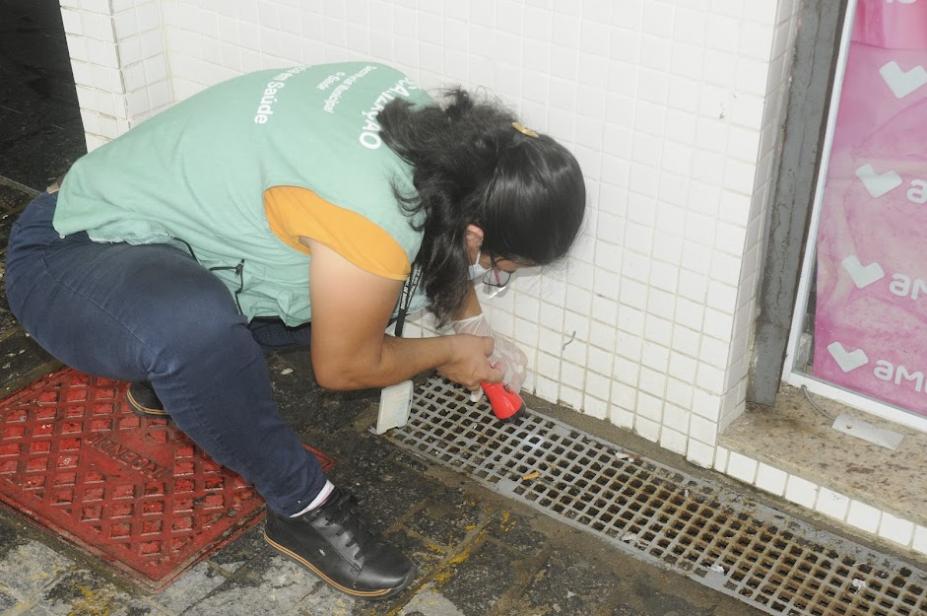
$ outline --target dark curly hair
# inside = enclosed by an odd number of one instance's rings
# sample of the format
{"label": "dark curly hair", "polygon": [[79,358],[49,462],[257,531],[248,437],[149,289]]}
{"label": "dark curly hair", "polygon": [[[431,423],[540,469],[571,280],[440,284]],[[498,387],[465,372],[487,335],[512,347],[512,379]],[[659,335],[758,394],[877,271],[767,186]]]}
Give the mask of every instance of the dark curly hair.
{"label": "dark curly hair", "polygon": [[483,229],[484,238],[481,250],[494,256],[532,265],[545,265],[565,256],[581,226],[585,207],[585,185],[579,165],[571,153],[547,135],[531,136],[514,129],[515,116],[503,106],[486,101],[475,102],[465,90],[456,89],[446,92],[444,103],[418,107],[400,98],[389,103],[378,115],[383,142],[413,167],[414,194],[403,193],[394,187],[397,199],[410,216],[424,211],[423,242],[414,263],[423,269],[422,281],[433,313],[443,325],[460,306],[467,292],[469,258],[466,249],[466,226],[472,223]]}

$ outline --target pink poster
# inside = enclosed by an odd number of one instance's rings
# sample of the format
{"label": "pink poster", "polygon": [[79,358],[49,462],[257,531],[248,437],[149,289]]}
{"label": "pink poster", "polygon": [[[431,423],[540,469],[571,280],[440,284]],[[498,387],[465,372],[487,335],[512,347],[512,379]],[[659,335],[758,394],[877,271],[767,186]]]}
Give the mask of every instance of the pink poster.
{"label": "pink poster", "polygon": [[927,165],[927,0],[860,0],[856,13],[823,198],[817,246],[817,270],[813,372],[816,377],[927,416]]}

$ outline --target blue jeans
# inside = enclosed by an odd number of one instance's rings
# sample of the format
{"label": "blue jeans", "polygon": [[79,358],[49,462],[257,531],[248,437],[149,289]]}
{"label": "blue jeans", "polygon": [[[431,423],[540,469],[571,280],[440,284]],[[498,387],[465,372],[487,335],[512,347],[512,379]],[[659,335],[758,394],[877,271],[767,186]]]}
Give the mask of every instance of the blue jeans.
{"label": "blue jeans", "polygon": [[93,243],[84,232],[61,238],[51,225],[57,196],[44,193],[31,202],[13,226],[7,252],[6,290],[11,310],[25,329],[43,348],[65,364],[88,373],[121,380],[149,381],[174,422],[214,459],[251,482],[273,510],[286,516],[302,509],[319,493],[326,480],[316,459],[304,449],[296,433],[280,418],[272,393],[269,373],[260,342],[274,349],[308,343],[308,328],[284,328],[282,324],[255,319],[252,330],[238,310],[232,294],[215,276],[180,249],[162,244]]}

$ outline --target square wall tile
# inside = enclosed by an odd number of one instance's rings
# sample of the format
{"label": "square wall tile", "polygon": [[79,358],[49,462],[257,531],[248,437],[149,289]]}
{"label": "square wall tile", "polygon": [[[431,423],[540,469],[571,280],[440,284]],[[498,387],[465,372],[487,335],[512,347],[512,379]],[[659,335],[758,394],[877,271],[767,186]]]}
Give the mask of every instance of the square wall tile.
{"label": "square wall tile", "polygon": [[555,400],[559,399],[559,384],[557,380],[548,378],[538,375],[536,375],[535,382],[535,393],[540,397],[547,400]]}
{"label": "square wall tile", "polygon": [[660,437],[660,424],[640,416],[636,416],[634,428],[636,433],[648,440],[654,442],[658,442]]}
{"label": "square wall tile", "polygon": [[611,382],[608,378],[596,373],[587,371],[585,377],[585,389],[589,394],[602,400],[607,400],[610,396],[610,388]]}
{"label": "square wall tile", "polygon": [[660,398],[653,396],[639,390],[636,397],[637,401],[636,410],[638,417],[658,424],[662,422],[663,416],[663,402]]}
{"label": "square wall tile", "polygon": [[847,523],[867,532],[875,534],[878,530],[882,514],[880,510],[862,502],[854,499],[850,503],[849,509],[846,520]]}
{"label": "square wall tile", "polygon": [[86,11],[104,14],[108,14],[111,10],[110,0],[80,0],[81,8]]}
{"label": "square wall tile", "polygon": [[922,554],[927,554],[927,528],[920,526],[916,526],[914,533],[914,538],[912,544],[912,548]]}
{"label": "square wall tile", "polygon": [[694,380],[698,365],[697,361],[693,358],[685,355],[676,351],[670,352],[669,369],[669,374],[683,382],[690,382]]}
{"label": "square wall tile", "polygon": [[706,419],[697,415],[691,415],[689,422],[689,428],[688,432],[690,436],[708,444],[716,444],[718,432],[716,423]]}
{"label": "square wall tile", "polygon": [[81,13],[81,34],[87,38],[111,43],[115,42],[116,38],[112,16],[108,14],[94,13],[83,11]]}
{"label": "square wall tile", "polygon": [[777,3],[773,2],[744,2],[744,18],[749,21],[754,21],[758,23],[771,26],[775,24],[777,20],[776,14],[777,10]]}
{"label": "square wall tile", "polygon": [[883,538],[905,546],[909,546],[914,538],[915,525],[911,521],[892,515],[887,512],[883,512],[880,526],[878,532],[879,536]]}
{"label": "square wall tile", "polygon": [[686,456],[688,461],[705,468],[711,468],[713,464],[715,455],[715,448],[699,441],[690,438],[687,445]]}
{"label": "square wall tile", "polygon": [[818,492],[818,498],[814,508],[818,512],[837,519],[843,521],[846,517],[848,511],[850,499],[846,496],[821,486]]}
{"label": "square wall tile", "polygon": [[721,416],[721,410],[722,400],[720,396],[703,391],[696,388],[693,393],[693,401],[692,408],[694,413],[714,423],[718,423]]}
{"label": "square wall tile", "polygon": [[604,400],[592,396],[587,394],[583,396],[583,399],[581,409],[583,413],[598,419],[606,419],[608,414],[608,403]]}
{"label": "square wall tile", "polygon": [[561,385],[559,402],[564,405],[576,410],[582,410],[583,394],[581,390],[566,386],[567,385]]}
{"label": "square wall tile", "polygon": [[788,474],[784,471],[764,463],[760,463],[757,471],[756,482],[757,487],[778,496],[783,496],[785,491]]}
{"label": "square wall tile", "polygon": [[613,404],[609,408],[609,421],[618,427],[630,430],[633,429],[635,418],[635,414],[629,410]]}
{"label": "square wall tile", "polygon": [[785,494],[785,498],[792,502],[813,510],[817,499],[818,485],[794,475],[790,475],[787,481]]}
{"label": "square wall tile", "polygon": [[681,455],[686,455],[687,447],[687,439],[685,434],[668,428],[664,425],[660,432],[659,444],[664,448]]}
{"label": "square wall tile", "polygon": [[665,426],[682,433],[689,434],[689,425],[691,414],[687,409],[665,402],[662,422]]}
{"label": "square wall tile", "polygon": [[76,10],[71,10],[67,8],[62,8],[61,13],[65,34],[82,35],[83,31],[81,16],[81,12]]}
{"label": "square wall tile", "polygon": [[726,473],[735,478],[750,484],[755,482],[758,465],[758,461],[740,453],[731,451],[729,456]]}
{"label": "square wall tile", "polygon": [[714,394],[721,394],[724,390],[724,378],[725,374],[724,370],[703,363],[698,368],[696,378],[696,385],[700,388]]}
{"label": "square wall tile", "polygon": [[726,448],[719,446],[715,447],[714,465],[714,469],[722,473],[726,473],[730,455],[730,451]]}

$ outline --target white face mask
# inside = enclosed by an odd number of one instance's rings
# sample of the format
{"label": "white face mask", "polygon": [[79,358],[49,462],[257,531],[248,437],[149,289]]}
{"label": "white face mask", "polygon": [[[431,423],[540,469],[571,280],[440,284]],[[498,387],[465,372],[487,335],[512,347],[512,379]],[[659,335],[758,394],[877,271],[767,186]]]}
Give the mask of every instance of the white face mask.
{"label": "white face mask", "polygon": [[[469,266],[469,277],[471,281],[476,281],[481,279],[487,273],[491,271],[491,268],[483,267],[480,263],[480,258],[481,254],[479,250],[478,251],[475,262]],[[483,294],[490,298],[503,295],[507,290],[509,286],[501,287],[482,285],[483,289]]]}
{"label": "white face mask", "polygon": [[480,278],[491,270],[484,267],[480,264],[480,259],[481,253],[478,249],[477,257],[476,255],[475,263],[469,265],[469,278],[471,281],[476,280]]}

